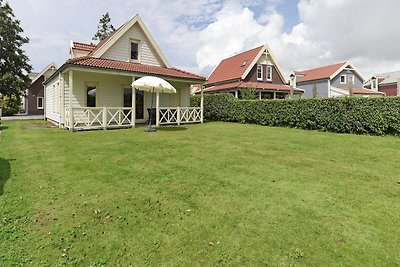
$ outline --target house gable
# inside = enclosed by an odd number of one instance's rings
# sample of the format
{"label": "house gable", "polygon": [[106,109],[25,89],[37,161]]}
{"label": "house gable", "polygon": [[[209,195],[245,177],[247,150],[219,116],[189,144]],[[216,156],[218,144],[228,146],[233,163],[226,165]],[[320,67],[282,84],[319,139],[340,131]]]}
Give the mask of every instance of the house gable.
{"label": "house gable", "polygon": [[[246,79],[251,72],[254,71],[254,67],[258,68],[257,67],[258,64],[266,66],[268,65],[273,66],[273,73],[275,69],[275,73],[279,75],[280,81],[279,83],[286,83],[283,73],[278,65],[269,48],[267,45],[264,45],[252,62],[247,68],[245,72],[243,74],[241,78],[242,80],[246,80]],[[266,70],[267,69],[263,68],[263,77],[265,76]],[[277,81],[274,77],[274,72],[273,75],[273,82]]]}
{"label": "house gable", "polygon": [[135,24],[112,45],[100,58],[108,59],[112,60],[125,61],[125,62],[130,60],[130,49],[131,42],[138,42],[139,46],[139,63],[149,65],[161,67],[165,67],[165,65],[160,57],[156,51],[151,45],[151,43],[144,32],[137,23]]}
{"label": "house gable", "polygon": [[149,65],[163,67],[171,67],[167,60],[156,43],[143,22],[137,13],[132,19],[123,25],[108,38],[98,44],[97,48],[89,55],[93,57],[114,60],[127,62],[130,61],[130,47],[132,41],[139,43],[139,63]]}

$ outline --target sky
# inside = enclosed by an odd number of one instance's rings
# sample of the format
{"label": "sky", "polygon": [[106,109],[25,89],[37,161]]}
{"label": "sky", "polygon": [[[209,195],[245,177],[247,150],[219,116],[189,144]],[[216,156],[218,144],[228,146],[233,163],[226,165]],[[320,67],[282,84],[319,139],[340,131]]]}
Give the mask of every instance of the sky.
{"label": "sky", "polygon": [[104,13],[109,12],[112,24],[117,28],[138,13],[172,66],[196,73],[207,77],[222,59],[261,45],[267,44],[286,77],[294,70],[303,70],[348,61],[367,79],[374,74],[400,70],[400,29],[400,0],[215,0],[146,0],[109,0],[7,0],[24,30],[24,35],[30,38],[30,43],[24,46],[35,72],[39,72],[50,63],[54,62],[60,67],[68,58],[70,40],[90,43],[96,31],[99,20]]}

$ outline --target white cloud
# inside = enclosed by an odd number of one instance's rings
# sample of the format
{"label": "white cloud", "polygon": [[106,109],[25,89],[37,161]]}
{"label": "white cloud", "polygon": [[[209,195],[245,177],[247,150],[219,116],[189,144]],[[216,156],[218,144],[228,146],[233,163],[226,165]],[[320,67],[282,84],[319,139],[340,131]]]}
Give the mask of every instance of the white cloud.
{"label": "white cloud", "polygon": [[289,19],[283,17],[278,10],[279,5],[293,5],[293,0],[203,0],[191,1],[181,0],[167,1],[157,0],[107,1],[93,0],[89,1],[73,0],[64,1],[44,0],[9,0],[31,43],[26,48],[36,71],[46,66],[50,61],[55,60],[57,64],[62,64],[67,59],[69,40],[90,42],[102,14],[110,12],[113,24],[118,27],[136,13],[140,14],[155,39],[168,58],[172,65],[207,75],[221,59],[263,44],[267,42],[286,75],[293,69],[304,69],[338,62],[350,59],[366,77],[373,73],[400,69],[400,56],[398,52],[400,16],[397,15],[398,0],[385,0],[378,2],[374,0],[299,0],[298,6],[300,22],[286,33],[283,24]]}

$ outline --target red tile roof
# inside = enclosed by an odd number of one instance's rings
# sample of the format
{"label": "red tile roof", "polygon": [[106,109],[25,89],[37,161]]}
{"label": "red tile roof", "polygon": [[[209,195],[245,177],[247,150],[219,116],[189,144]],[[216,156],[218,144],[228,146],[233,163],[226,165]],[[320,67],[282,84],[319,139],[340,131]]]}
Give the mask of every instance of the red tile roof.
{"label": "red tile roof", "polygon": [[174,68],[169,68],[153,66],[134,63],[128,62],[118,61],[87,56],[88,57],[83,57],[71,59],[66,62],[66,64],[71,65],[75,65],[96,68],[125,71],[135,72],[144,74],[148,74],[179,78],[204,81],[205,79],[204,77],[181,70]]}
{"label": "red tile roof", "polygon": [[73,48],[76,49],[85,51],[89,51],[89,52],[93,51],[96,47],[97,46],[93,44],[89,44],[77,42],[73,42]]}
{"label": "red tile roof", "polygon": [[[289,92],[291,88],[289,86],[280,84],[263,83],[253,82],[234,82],[232,83],[224,84],[222,85],[212,86],[204,89],[203,92],[211,92],[220,91],[237,88],[254,88],[260,90],[282,91],[286,91]],[[299,92],[304,92],[304,90],[298,88],[294,88],[294,91]]]}
{"label": "red tile roof", "polygon": [[258,54],[263,46],[261,46],[244,52],[226,59],[222,60],[220,63],[207,80],[206,84],[210,85],[213,84],[225,81],[230,81],[240,79],[247,69],[252,62]]}
{"label": "red tile roof", "polygon": [[322,67],[301,71],[295,71],[296,76],[297,75],[302,75],[304,76],[298,78],[297,81],[299,83],[308,81],[324,79],[330,78],[333,74],[341,68],[346,62],[336,64]]}

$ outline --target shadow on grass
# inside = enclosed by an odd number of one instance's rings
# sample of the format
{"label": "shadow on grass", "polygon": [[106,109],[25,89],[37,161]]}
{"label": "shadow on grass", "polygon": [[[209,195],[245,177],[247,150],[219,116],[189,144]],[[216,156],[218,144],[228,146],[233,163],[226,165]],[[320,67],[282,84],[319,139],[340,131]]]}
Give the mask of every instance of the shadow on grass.
{"label": "shadow on grass", "polygon": [[7,181],[10,177],[11,171],[10,161],[13,161],[2,158],[0,158],[0,196],[3,195],[4,191],[4,187]]}
{"label": "shadow on grass", "polygon": [[183,131],[187,130],[187,127],[177,126],[164,126],[162,127],[158,127],[157,130],[160,131],[170,132]]}
{"label": "shadow on grass", "polygon": [[8,129],[8,127],[3,125],[0,125],[0,131]]}

